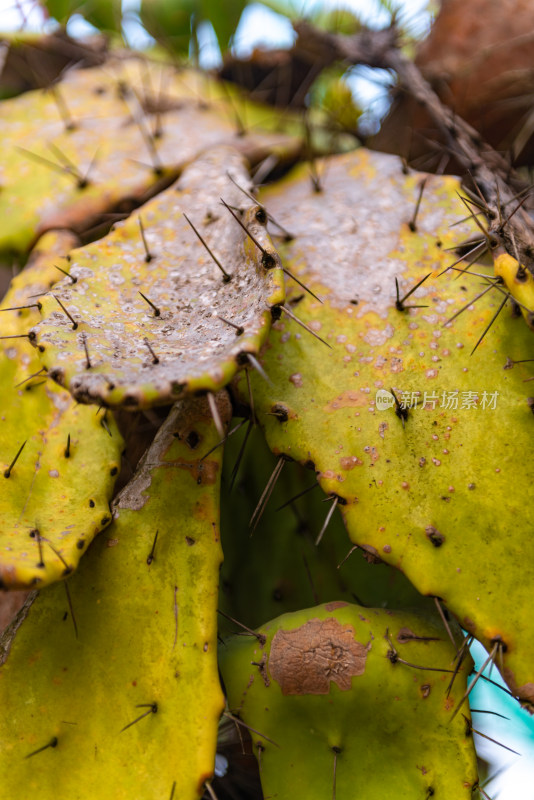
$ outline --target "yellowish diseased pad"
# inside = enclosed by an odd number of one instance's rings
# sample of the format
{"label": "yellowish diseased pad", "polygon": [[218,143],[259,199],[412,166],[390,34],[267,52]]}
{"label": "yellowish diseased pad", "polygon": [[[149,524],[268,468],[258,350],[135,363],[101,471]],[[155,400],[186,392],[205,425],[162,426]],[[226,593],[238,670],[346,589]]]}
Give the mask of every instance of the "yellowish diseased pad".
{"label": "yellowish diseased pad", "polygon": [[[67,581],[77,630],[76,636],[64,586],[58,585],[41,592],[18,634],[0,674],[0,767],[5,797],[68,797],[74,800],[120,800],[169,798],[174,784],[176,799],[197,800],[202,793],[202,784],[213,772],[218,720],[223,704],[216,663],[216,614],[218,573],[222,555],[219,539],[218,503],[221,451],[199,460],[218,440],[206,400],[193,400],[174,406],[136,474],[114,503],[114,522],[94,543],[77,573]],[[29,754],[57,738],[57,745],[27,758]],[[226,422],[228,407],[223,396],[219,409]]]}
{"label": "yellowish diseased pad", "polygon": [[[271,448],[302,462],[313,462],[325,492],[337,496],[351,539],[403,571],[421,593],[441,597],[462,624],[490,650],[494,647],[510,687],[528,704],[534,700],[534,618],[529,611],[534,583],[534,514],[529,499],[534,480],[532,391],[530,363],[515,363],[534,356],[532,333],[507,303],[489,330],[483,335],[507,295],[491,287],[474,305],[469,302],[490,285],[483,277],[452,271],[438,275],[459,256],[445,251],[476,232],[471,223],[450,227],[465,215],[456,193],[460,188],[456,179],[428,176],[414,233],[409,227],[422,176],[404,176],[398,158],[361,151],[324,162],[324,193],[315,194],[303,169],[263,195],[268,210],[296,235],[282,256],[283,262],[325,299],[324,306],[306,296],[293,308],[296,314],[333,347],[331,351],[287,318],[275,324],[262,363],[273,384],[254,379],[254,399]],[[427,274],[428,278],[405,303],[427,307],[398,311],[394,278],[399,280],[399,299]],[[391,388],[399,401],[411,405],[404,426],[396,411]],[[286,408],[286,422],[268,414],[277,403]],[[470,272],[493,275],[484,264],[476,264]],[[248,397],[245,383],[241,381],[242,398]]]}

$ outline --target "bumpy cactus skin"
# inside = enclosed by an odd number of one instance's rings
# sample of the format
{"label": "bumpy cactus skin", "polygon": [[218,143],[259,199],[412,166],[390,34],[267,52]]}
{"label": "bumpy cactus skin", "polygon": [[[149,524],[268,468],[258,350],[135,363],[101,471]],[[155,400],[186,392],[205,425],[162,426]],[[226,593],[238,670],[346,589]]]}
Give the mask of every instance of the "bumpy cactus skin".
{"label": "bumpy cactus skin", "polygon": [[[373,550],[387,562],[402,569],[420,593],[441,597],[463,625],[498,656],[511,689],[526,703],[534,702],[534,629],[532,616],[523,611],[529,606],[534,580],[534,543],[528,533],[534,525],[532,506],[525,502],[532,484],[532,413],[528,399],[529,365],[515,362],[533,357],[532,332],[505,307],[472,355],[472,351],[505,297],[495,288],[449,323],[445,323],[488,284],[473,276],[450,272],[437,277],[457,256],[443,252],[458,241],[460,227],[448,227],[464,214],[455,193],[460,188],[454,178],[428,177],[414,233],[408,225],[418,192],[419,176],[403,176],[398,159],[361,151],[327,161],[323,192],[314,193],[303,170],[264,195],[268,209],[297,236],[286,252],[287,264],[325,300],[324,305],[304,297],[295,308],[301,318],[333,346],[331,351],[285,317],[275,325],[263,362],[274,387],[256,379],[253,396],[271,448],[302,462],[314,461],[323,490],[338,498],[352,541]],[[402,420],[394,406],[380,411],[375,401],[375,392],[392,388],[399,400],[413,394],[418,403]],[[429,273],[433,273],[405,304],[428,306],[401,311],[396,305],[395,276],[401,283],[401,296]],[[286,406],[287,422],[268,415],[275,403]],[[248,394],[241,380],[242,398]]]}
{"label": "bumpy cactus skin", "polygon": [[[3,387],[3,408],[0,423],[0,462],[2,487],[0,505],[0,583],[4,588],[17,589],[46,585],[71,573],[93,537],[111,521],[109,503],[119,469],[122,440],[112,418],[102,425],[102,415],[76,404],[67,392],[48,380],[34,348],[24,338],[2,339],[0,353],[0,382]],[[0,308],[6,309],[38,302],[31,296],[48,289],[51,281],[60,273],[49,265],[63,263],[61,256],[74,241],[71,233],[48,233],[39,244],[26,269],[16,277]],[[0,310],[0,328],[4,337],[27,334],[38,313],[36,307],[17,311]],[[23,449],[12,468],[13,460],[23,443]]]}
{"label": "bumpy cactus skin", "polygon": [[[76,285],[66,278],[51,296],[42,299],[43,322],[34,329],[38,346],[46,348],[41,358],[53,377],[68,388],[78,401],[133,408],[167,403],[189,391],[216,391],[228,383],[249,353],[257,353],[267,337],[271,323],[270,307],[284,301],[284,282],[279,260],[262,221],[260,210],[230,179],[227,173],[244,188],[250,189],[248,170],[240,153],[227,147],[213,149],[188,166],[177,183],[145,205],[139,215],[134,215],[102,240],[73,252],[70,273],[78,277]],[[264,254],[220,202],[221,197],[233,207],[243,209],[241,220],[264,248]],[[210,247],[227,275],[219,268],[187,222],[186,215]],[[59,306],[58,299],[72,315],[73,323]]]}
{"label": "bumpy cactus skin", "polygon": [[[468,711],[451,721],[452,706],[466,688],[464,670],[448,699],[445,692],[447,674],[439,671],[448,668],[455,652],[449,640],[444,640],[441,621],[412,614],[373,609],[336,602],[279,617],[256,631],[263,638],[235,637],[220,647],[221,669],[231,712],[255,730],[251,735],[259,763],[264,796],[287,800],[297,797],[315,799],[335,797],[357,800],[388,797],[407,798],[450,797],[470,799],[477,780],[476,757],[468,723]],[[401,661],[420,666],[438,670],[417,669]]]}
{"label": "bumpy cactus skin", "polygon": [[[77,628],[76,638],[62,585],[40,592],[14,642],[1,672],[0,766],[4,796],[72,797],[105,800],[158,800],[172,796],[185,800],[197,800],[213,770],[218,720],[223,704],[216,663],[216,615],[218,571],[222,557],[218,528],[218,499],[221,454],[219,449],[203,461],[199,459],[219,440],[205,398],[174,406],[134,477],[114,502],[114,521],[105,534],[97,538],[78,571],[68,582]],[[226,420],[229,406],[223,395],[219,403],[221,417]],[[25,758],[56,737],[57,745]]]}

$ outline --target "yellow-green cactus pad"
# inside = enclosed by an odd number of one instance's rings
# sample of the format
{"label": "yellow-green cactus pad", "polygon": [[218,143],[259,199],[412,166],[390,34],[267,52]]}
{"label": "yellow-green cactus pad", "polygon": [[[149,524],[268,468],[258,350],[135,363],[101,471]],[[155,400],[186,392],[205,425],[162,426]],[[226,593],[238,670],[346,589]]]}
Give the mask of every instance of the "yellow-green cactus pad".
{"label": "yellow-green cactus pad", "polygon": [[44,230],[59,228],[87,231],[102,219],[102,214],[111,211],[128,211],[169,183],[187,163],[205,149],[224,143],[233,145],[255,162],[273,153],[280,159],[298,148],[298,139],[279,132],[263,132],[256,127],[240,136],[235,126],[234,105],[220,88],[212,92],[213,80],[192,71],[178,72],[167,65],[154,63],[142,58],[110,58],[102,67],[67,72],[62,82],[45,91],[33,91],[3,103],[0,109],[1,146],[0,249],[25,252]]}
{"label": "yellow-green cactus pad", "polygon": [[471,798],[477,782],[477,771],[468,710],[452,719],[452,708],[465,690],[466,670],[463,666],[448,697],[446,691],[454,650],[438,619],[402,612],[360,607],[339,601],[281,616],[257,630],[258,637],[235,637],[220,648],[221,670],[231,712],[250,727],[264,794],[277,800],[343,798],[354,800],[390,797],[409,799],[435,797]]}
{"label": "yellow-green cactus pad", "polygon": [[[41,592],[15,638],[0,674],[1,719],[0,724],[0,766],[3,796],[75,797],[79,800],[157,800],[173,798],[198,800],[204,783],[213,773],[218,720],[224,704],[216,664],[216,616],[218,571],[222,557],[218,527],[218,500],[220,476],[220,449],[202,461],[201,457],[219,440],[205,398],[175,405],[134,477],[114,502],[114,522],[93,544],[77,573],[68,582],[72,611],[62,586],[58,585]],[[226,419],[227,407],[220,406],[221,418]],[[57,740],[57,746],[35,751]]]}
{"label": "yellow-green cactus pad", "polygon": [[518,261],[507,253],[501,253],[495,258],[494,265],[494,269],[495,275],[501,277],[508,290],[512,296],[517,302],[520,308],[524,318],[530,328],[534,330],[534,277],[531,272],[518,263]]}
{"label": "yellow-green cactus pad", "polygon": [[68,258],[69,251],[79,245],[79,239],[74,233],[66,230],[54,230],[46,233],[39,239],[30,254],[24,269],[14,276],[2,301],[2,308],[16,308],[27,305],[34,305],[29,309],[21,309],[17,315],[2,314],[0,321],[1,335],[7,335],[8,331],[20,332],[22,320],[33,326],[40,318],[36,310],[44,294],[63,277],[62,273],[68,273],[70,266]]}
{"label": "yellow-green cactus pad", "polygon": [[[428,177],[414,231],[409,226],[419,193],[420,175],[404,175],[398,158],[361,151],[324,162],[323,192],[315,193],[304,169],[264,195],[268,210],[296,235],[286,252],[286,265],[326,301],[323,305],[304,296],[292,307],[298,316],[333,347],[331,351],[285,316],[275,325],[262,363],[273,384],[254,380],[254,400],[271,449],[302,462],[314,462],[323,489],[338,501],[352,540],[403,571],[421,594],[441,597],[463,626],[504,660],[506,681],[524,702],[534,701],[534,617],[528,612],[534,587],[534,511],[528,499],[534,481],[533,420],[529,390],[530,364],[517,362],[534,357],[531,331],[513,313],[504,288],[490,288],[493,273],[480,265],[471,269],[488,277],[443,270],[458,258],[445,250],[470,233],[469,223],[450,227],[465,215],[457,194],[459,182],[451,177]],[[430,273],[426,281],[405,302],[402,296]],[[411,405],[408,409],[396,407],[392,389],[401,405]],[[501,313],[483,335],[501,306]],[[241,381],[242,398],[249,394]],[[395,277],[400,285],[397,304]]]}
{"label": "yellow-green cactus pad", "polygon": [[[247,358],[247,353],[257,353],[269,333],[272,307],[284,300],[283,276],[278,257],[265,230],[266,214],[235,185],[250,189],[250,179],[242,156],[231,148],[215,148],[187,167],[177,184],[156,197],[102,240],[71,253],[70,275],[77,277],[75,284],[67,277],[41,302],[44,321],[31,331],[50,376],[69,389],[77,401],[133,408],[167,403],[186,392],[215,391],[227,384]],[[191,223],[205,242],[200,241]],[[232,208],[222,206],[221,198]]]}
{"label": "yellow-green cactus pad", "polygon": [[69,394],[47,378],[36,351],[24,337],[38,313],[37,308],[6,310],[38,302],[32,295],[48,288],[52,275],[47,262],[63,263],[61,255],[73,242],[69,233],[49,233],[40,243],[27,268],[14,279],[12,287],[0,306],[0,330],[2,336],[12,337],[0,341],[0,382],[3,388],[0,422],[0,478],[2,485],[0,496],[0,583],[3,588],[16,589],[45,585],[68,575],[76,566],[93,536],[111,521],[109,503],[119,469],[122,440],[112,419],[103,420],[103,415],[75,403]]}
{"label": "yellow-green cactus pad", "polygon": [[[339,511],[333,515],[319,546],[314,544],[330,508],[320,490],[306,491],[316,483],[314,473],[293,462],[286,463],[252,535],[250,521],[277,462],[268,450],[260,430],[256,427],[248,438],[235,490],[223,492],[221,502],[221,534],[225,557],[221,572],[220,609],[232,617],[253,628],[282,613],[298,610],[311,604],[337,600],[356,601],[366,606],[402,608],[434,605],[433,601],[420,595],[400,571],[356,548],[352,553]],[[226,443],[223,480],[229,486],[233,467],[237,460],[246,433],[244,427]],[[235,625],[221,618],[223,630],[235,631]],[[307,493],[284,508],[280,507],[303,491]]]}

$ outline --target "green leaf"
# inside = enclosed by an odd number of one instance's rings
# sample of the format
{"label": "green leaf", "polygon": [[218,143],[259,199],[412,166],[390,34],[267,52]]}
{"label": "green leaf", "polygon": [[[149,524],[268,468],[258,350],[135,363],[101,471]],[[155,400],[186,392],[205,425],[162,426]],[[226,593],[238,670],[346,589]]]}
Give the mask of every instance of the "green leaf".
{"label": "green leaf", "polygon": [[161,44],[168,49],[181,55],[188,56],[192,29],[192,20],[198,21],[201,10],[201,0],[182,0],[178,3],[173,0],[142,0],[139,13],[142,22],[147,31]]}
{"label": "green leaf", "polygon": [[222,54],[229,48],[231,40],[236,31],[243,11],[247,4],[248,0],[227,0],[223,3],[218,0],[201,0],[202,16],[212,24]]}
{"label": "green leaf", "polygon": [[62,25],[66,25],[70,18],[75,14],[79,14],[88,22],[101,31],[121,32],[122,5],[121,0],[42,0],[42,4],[51,16]]}
{"label": "green leaf", "polygon": [[41,3],[51,16],[64,26],[68,20],[73,14],[78,12],[78,10],[82,4],[83,0],[41,0]]}
{"label": "green leaf", "polygon": [[113,32],[120,33],[122,25],[122,4],[121,0],[85,0],[78,11],[87,21],[101,31]]}

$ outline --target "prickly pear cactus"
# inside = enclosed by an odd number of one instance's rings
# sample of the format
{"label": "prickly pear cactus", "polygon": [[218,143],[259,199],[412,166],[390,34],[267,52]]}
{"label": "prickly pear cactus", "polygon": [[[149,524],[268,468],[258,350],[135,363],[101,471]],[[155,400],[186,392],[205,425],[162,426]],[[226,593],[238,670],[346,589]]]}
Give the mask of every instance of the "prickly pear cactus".
{"label": "prickly pear cactus", "polygon": [[23,269],[12,278],[9,288],[2,301],[2,308],[17,307],[31,305],[29,309],[21,309],[18,315],[3,314],[0,319],[2,335],[7,335],[13,325],[19,330],[22,319],[32,324],[39,320],[39,315],[35,310],[45,294],[70,270],[70,264],[68,258],[69,251],[80,244],[78,237],[73,232],[65,230],[52,230],[40,237],[33,248]]}
{"label": "prickly pear cactus", "polygon": [[[281,161],[298,148],[298,140],[281,132],[256,131],[237,136],[234,118],[235,104],[220,87],[211,88],[211,79],[193,71],[177,71],[168,65],[133,57],[129,59],[111,58],[104,65],[88,69],[67,71],[62,81],[45,91],[33,91],[3,103],[0,107],[3,191],[0,200],[0,218],[4,221],[0,233],[0,251],[26,252],[39,235],[48,229],[67,228],[80,232],[90,231],[106,214],[129,211],[172,182],[187,163],[204,150],[219,144],[232,144],[254,163],[273,153]],[[253,118],[260,113],[255,108]]]}
{"label": "prickly pear cactus", "polygon": [[47,290],[54,274],[62,274],[48,264],[62,263],[61,256],[74,240],[69,233],[49,233],[40,242],[27,267],[13,282],[12,287],[0,305],[0,323],[3,337],[0,352],[0,383],[3,388],[3,408],[0,420],[0,462],[2,486],[0,509],[0,584],[2,588],[17,589],[43,586],[66,576],[74,570],[92,538],[110,522],[109,504],[120,465],[122,439],[113,420],[76,404],[68,393],[50,381],[27,337],[28,330],[38,314],[35,295]]}
{"label": "prickly pear cactus", "polygon": [[271,308],[285,300],[283,276],[278,257],[265,230],[264,212],[242,192],[252,187],[242,156],[230,148],[216,148],[187,167],[178,183],[160,194],[107,237],[71,254],[70,274],[77,278],[75,285],[69,277],[41,302],[44,321],[31,331],[50,376],[68,388],[78,401],[133,408],[167,403],[186,392],[215,391],[226,385],[236,372],[264,344],[270,328]]}
{"label": "prickly pear cactus", "polygon": [[460,698],[465,688],[466,669],[457,677],[451,695],[446,697],[445,689],[454,649],[444,637],[440,620],[412,614],[359,607],[342,602],[336,602],[281,616],[258,629],[255,636],[235,637],[220,647],[221,670],[231,712],[250,728],[265,797],[276,797],[283,800],[303,795],[310,798],[343,797],[353,800],[378,797],[421,798],[436,796],[470,798],[477,783],[476,761],[468,713],[450,720],[455,700]]}
{"label": "prickly pear cactus", "polygon": [[[293,462],[284,463],[279,479],[263,510],[259,501],[279,460],[268,452],[261,430],[255,428],[248,437],[239,473],[232,492],[232,473],[247,434],[244,427],[231,437],[225,447],[221,509],[222,544],[225,557],[221,572],[220,609],[253,629],[279,614],[306,608],[309,604],[338,600],[356,601],[363,605],[399,608],[435,606],[433,601],[420,595],[401,572],[384,563],[373,563],[378,559],[358,549],[353,553],[339,511],[333,515],[319,546],[314,543],[331,507],[316,484],[314,473]],[[236,627],[223,618],[219,628],[234,632]],[[315,483],[317,489],[309,491]]]}
{"label": "prickly pear cactus", "polygon": [[[525,615],[534,582],[534,551],[528,533],[534,523],[532,508],[524,502],[533,480],[532,458],[522,458],[518,469],[517,453],[532,453],[532,412],[528,394],[529,364],[517,363],[533,356],[532,332],[506,307],[507,291],[495,285],[493,273],[478,265],[470,273],[442,272],[459,257],[446,251],[472,230],[467,223],[451,228],[464,214],[456,194],[460,187],[454,178],[428,177],[415,225],[412,219],[422,177],[403,175],[399,159],[363,151],[325,160],[322,192],[315,192],[303,168],[263,195],[268,210],[296,236],[283,254],[284,263],[325,300],[324,305],[295,291],[292,301],[293,311],[331,346],[331,350],[285,316],[276,323],[262,363],[273,384],[254,379],[254,403],[272,450],[301,462],[313,462],[324,490],[340,508],[352,540],[402,570],[422,594],[440,597],[463,625],[498,658],[511,689],[526,703],[534,702],[534,631],[530,615]],[[408,299],[403,296],[424,279],[422,285]],[[242,399],[249,394],[241,380]]]}
{"label": "prickly pear cactus", "polygon": [[534,330],[534,277],[530,271],[525,269],[518,261],[506,253],[499,253],[494,260],[494,271],[495,275],[501,278],[508,291],[517,303],[528,326]]}
{"label": "prickly pear cactus", "polygon": [[[197,800],[213,771],[218,719],[224,705],[216,667],[216,613],[218,572],[222,556],[219,538],[218,502],[221,450],[201,459],[219,439],[206,399],[175,404],[135,475],[113,503],[114,523],[95,541],[77,573],[68,580],[69,596],[59,584],[42,592],[31,607],[0,673],[3,713],[0,722],[0,759],[4,796],[15,798],[24,794],[55,798],[59,781],[62,796],[130,800],[135,797]],[[228,402],[224,394],[217,397],[221,419],[228,420]],[[9,643],[9,630],[3,641],[4,660]]]}
{"label": "prickly pear cactus", "polygon": [[[219,632],[246,630],[219,648],[229,721],[248,726],[267,798],[469,798],[478,785],[465,683],[473,662],[448,611],[489,649],[514,694],[534,711],[534,624],[527,613],[534,583],[533,512],[528,502],[533,476],[531,435],[533,399],[528,397],[532,338],[534,303],[533,278],[511,256],[494,249],[494,264],[461,262],[466,249],[492,249],[494,240],[463,215],[456,179],[408,174],[398,160],[362,150],[314,164],[311,181],[304,165],[254,199],[251,172],[257,185],[324,146],[329,153],[354,142],[335,127],[354,129],[360,109],[335,108],[335,93],[351,98],[345,83],[319,85],[324,111],[303,121],[243,101],[236,91],[197,70],[176,68],[155,58],[109,55],[96,69],[68,70],[47,91],[31,92],[1,104],[0,264],[29,260],[0,306],[0,474],[0,589],[36,588],[0,640],[0,769],[3,794],[106,800],[211,800],[218,721],[225,704],[217,670],[217,605],[224,620]],[[240,471],[223,466],[220,445],[230,419],[250,406],[249,427],[227,448],[235,460],[247,440],[250,448]],[[125,466],[144,456],[129,483],[111,500],[123,442],[117,428],[130,432]],[[225,564],[220,573],[219,500],[222,481]],[[266,433],[273,463],[261,453],[256,420]],[[186,49],[198,43],[195,26],[185,15]],[[290,500],[316,480],[325,491]],[[343,539],[343,520],[355,547]]]}

